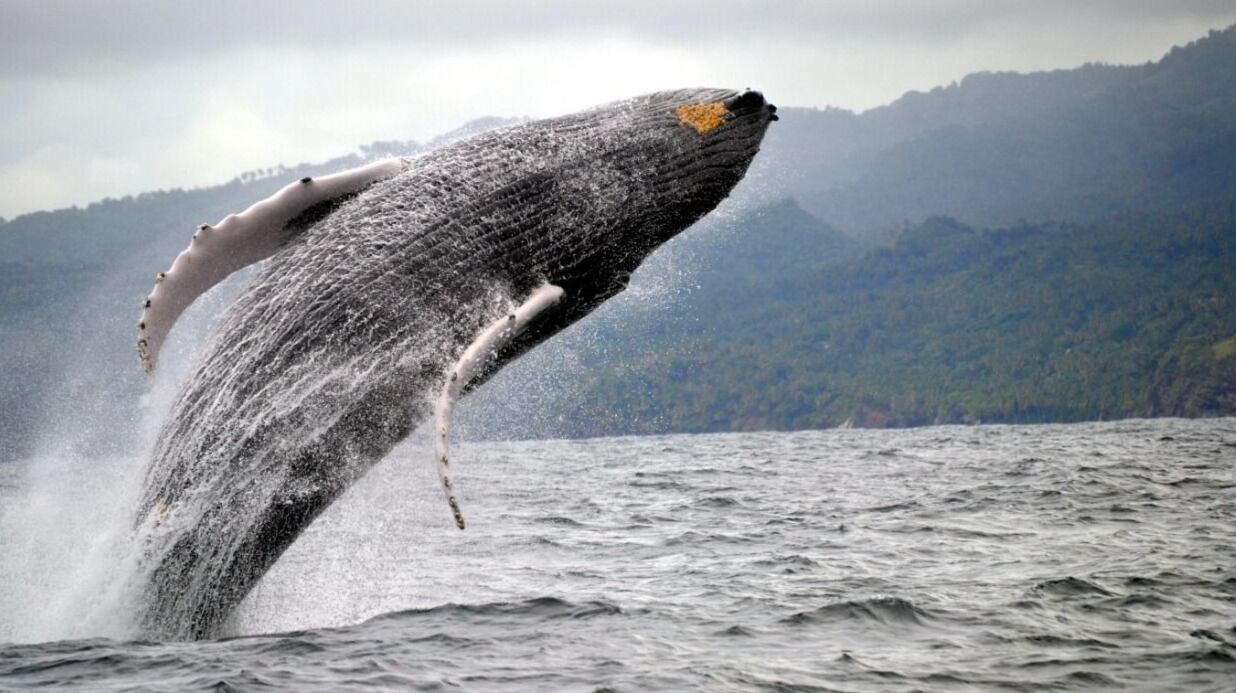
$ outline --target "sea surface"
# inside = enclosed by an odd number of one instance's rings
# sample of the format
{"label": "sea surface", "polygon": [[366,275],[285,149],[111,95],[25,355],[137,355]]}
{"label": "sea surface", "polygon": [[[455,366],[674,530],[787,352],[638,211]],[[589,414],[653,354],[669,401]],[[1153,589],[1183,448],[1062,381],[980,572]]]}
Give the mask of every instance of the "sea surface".
{"label": "sea surface", "polygon": [[676,436],[458,445],[454,463],[468,530],[456,530],[429,464],[429,443],[421,438],[401,447],[313,525],[244,604],[231,627],[237,637],[207,642],[149,642],[132,630],[114,593],[139,459],[90,460],[49,455],[0,470],[0,689],[130,690],[789,691],[1236,691],[1236,418],[1034,426],[993,426]]}

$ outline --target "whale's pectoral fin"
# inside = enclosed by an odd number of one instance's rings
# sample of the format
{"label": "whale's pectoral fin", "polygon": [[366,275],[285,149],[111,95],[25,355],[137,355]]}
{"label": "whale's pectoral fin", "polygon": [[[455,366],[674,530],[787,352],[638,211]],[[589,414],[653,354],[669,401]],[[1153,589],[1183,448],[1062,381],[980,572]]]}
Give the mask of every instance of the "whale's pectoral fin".
{"label": "whale's pectoral fin", "polygon": [[545,284],[537,289],[515,310],[486,327],[467,348],[448,375],[435,407],[434,433],[435,441],[435,465],[457,526],[462,530],[465,524],[449,475],[449,432],[454,406],[468,384],[496,358],[498,353],[525,329],[529,323],[559,302],[564,296],[563,288],[550,284]]}
{"label": "whale's pectoral fin", "polygon": [[240,214],[230,215],[214,226],[203,224],[199,226],[188,248],[178,255],[170,269],[157,275],[154,289],[144,302],[144,308],[139,320],[138,353],[143,367],[148,373],[153,372],[161,347],[176,320],[195,299],[236,271],[273,255],[289,237],[289,223],[319,205],[328,204],[359,192],[375,182],[394,176],[404,169],[403,159],[391,158],[346,171],[317,178],[306,177],[285,187],[272,196],[256,203]]}

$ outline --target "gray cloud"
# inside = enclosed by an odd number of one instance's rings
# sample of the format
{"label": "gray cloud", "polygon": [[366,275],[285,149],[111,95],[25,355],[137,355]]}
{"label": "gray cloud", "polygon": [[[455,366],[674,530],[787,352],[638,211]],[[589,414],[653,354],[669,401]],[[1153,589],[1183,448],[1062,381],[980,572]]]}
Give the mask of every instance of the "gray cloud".
{"label": "gray cloud", "polygon": [[304,48],[346,48],[377,43],[421,49],[456,51],[542,37],[585,39],[598,36],[633,36],[687,46],[728,42],[734,45],[792,41],[867,40],[880,43],[948,41],[996,27],[1019,26],[1030,32],[1060,24],[1101,20],[1116,26],[1188,19],[1210,23],[1231,21],[1236,14],[1234,0],[1092,0],[1083,4],[1070,0],[912,0],[893,2],[703,0],[603,2],[548,0],[413,2],[382,0],[267,2],[240,0],[169,2],[157,0],[97,0],[93,2],[3,0],[0,5],[0,71],[24,76],[109,70],[152,61],[190,61],[250,46],[292,46]]}
{"label": "gray cloud", "polygon": [[161,188],[215,184],[249,168],[330,158],[377,139],[423,139],[483,115],[552,115],[655,89],[695,85],[763,88],[777,104],[871,108],[913,89],[930,89],[975,71],[1055,69],[1093,61],[1123,63],[1155,59],[1172,46],[1236,21],[1236,0],[1068,0],[909,0],[882,2],[866,0],[710,0],[603,2],[572,0],[413,3],[396,1],[124,0],[0,0],[0,216]]}

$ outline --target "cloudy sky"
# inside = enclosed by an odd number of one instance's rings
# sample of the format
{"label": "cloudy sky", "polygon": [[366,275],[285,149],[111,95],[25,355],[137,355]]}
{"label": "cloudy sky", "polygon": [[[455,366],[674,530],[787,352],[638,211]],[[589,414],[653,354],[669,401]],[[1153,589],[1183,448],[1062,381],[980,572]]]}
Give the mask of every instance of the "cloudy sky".
{"label": "cloudy sky", "polygon": [[594,2],[590,0],[477,2],[204,0],[196,3],[155,0],[0,0],[0,217],[155,189],[221,183],[242,171],[283,163],[321,161],[379,139],[426,139],[482,115],[548,116],[660,88],[701,85],[760,88],[778,105],[833,106],[862,110],[889,102],[909,89],[926,90],[980,70],[1040,70],[1075,66],[1085,62],[1138,63],[1156,59],[1172,47],[1236,22],[1236,0],[850,0]]}

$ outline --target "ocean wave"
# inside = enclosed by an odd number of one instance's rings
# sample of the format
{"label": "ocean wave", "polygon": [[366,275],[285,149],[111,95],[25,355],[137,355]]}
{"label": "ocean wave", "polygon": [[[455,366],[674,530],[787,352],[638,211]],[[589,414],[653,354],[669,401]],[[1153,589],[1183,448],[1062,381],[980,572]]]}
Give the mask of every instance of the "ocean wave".
{"label": "ocean wave", "polygon": [[907,600],[897,597],[876,597],[868,599],[835,603],[822,606],[810,611],[799,612],[782,620],[782,622],[796,625],[843,622],[847,621],[870,622],[886,625],[923,625],[934,618],[931,614]]}
{"label": "ocean wave", "polygon": [[545,516],[535,518],[534,521],[540,524],[545,524],[558,525],[570,527],[584,527],[584,524],[571,518],[562,516]]}
{"label": "ocean wave", "polygon": [[1072,576],[1063,578],[1047,580],[1035,584],[1031,591],[1038,593],[1055,596],[1072,596],[1089,595],[1112,596],[1113,593],[1097,584],[1084,579]]}
{"label": "ocean wave", "polygon": [[513,602],[496,602],[480,604],[462,604],[450,603],[426,608],[402,610],[381,615],[370,619],[367,623],[447,618],[464,620],[489,617],[530,618],[546,620],[561,619],[586,619],[601,616],[619,615],[625,613],[619,606],[610,602],[598,600],[576,603],[552,596],[544,596]]}
{"label": "ocean wave", "polygon": [[818,562],[806,556],[799,554],[774,554],[774,555],[753,561],[752,565],[763,567],[780,567],[784,566],[803,567],[818,567]]}

